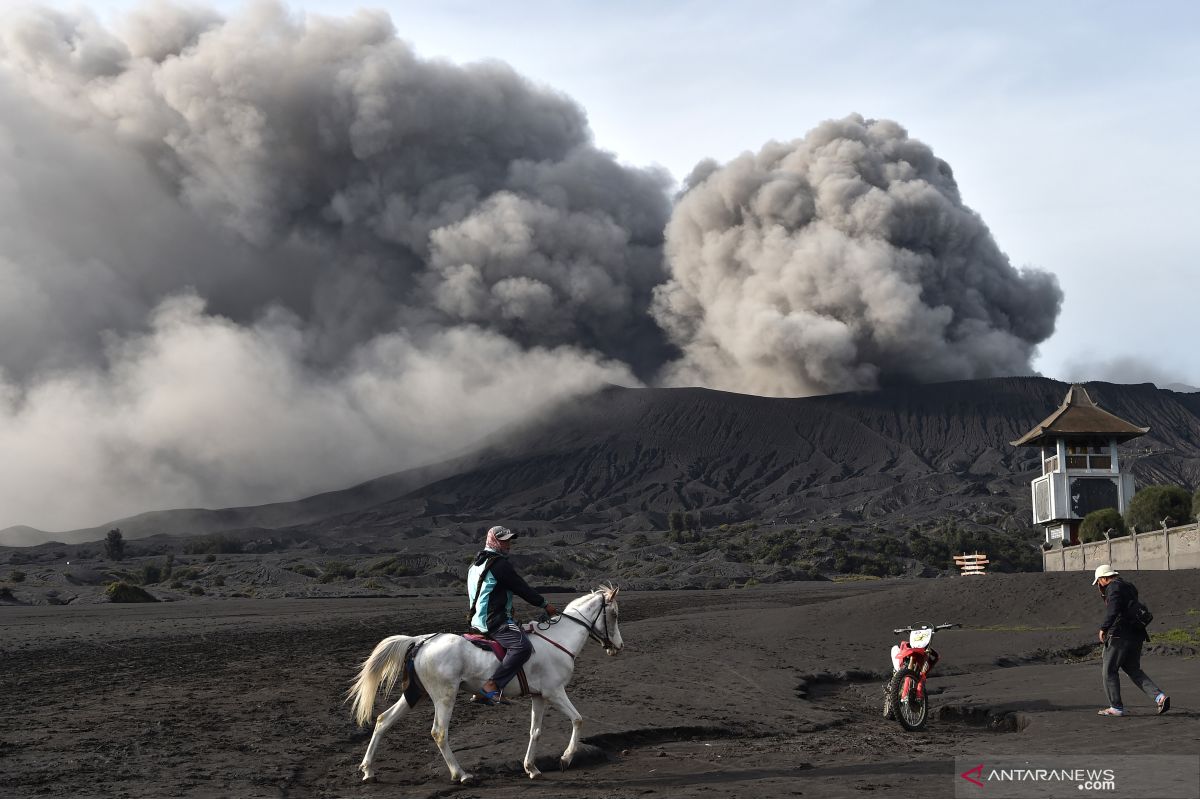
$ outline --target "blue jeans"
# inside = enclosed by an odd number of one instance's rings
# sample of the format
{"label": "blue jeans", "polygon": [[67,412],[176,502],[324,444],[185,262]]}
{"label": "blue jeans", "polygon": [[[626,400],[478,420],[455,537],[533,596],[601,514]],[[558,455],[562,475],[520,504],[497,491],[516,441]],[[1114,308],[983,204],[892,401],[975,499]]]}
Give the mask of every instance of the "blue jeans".
{"label": "blue jeans", "polygon": [[1119,670],[1123,670],[1153,701],[1161,691],[1148,675],[1139,667],[1143,640],[1124,637],[1116,637],[1108,636],[1103,651],[1102,667],[1104,682],[1110,706],[1119,709],[1123,708],[1121,693]]}
{"label": "blue jeans", "polygon": [[518,670],[533,654],[533,648],[528,638],[517,624],[510,622],[498,630],[491,633],[490,637],[506,648],[506,655],[491,678],[501,690],[516,674]]}

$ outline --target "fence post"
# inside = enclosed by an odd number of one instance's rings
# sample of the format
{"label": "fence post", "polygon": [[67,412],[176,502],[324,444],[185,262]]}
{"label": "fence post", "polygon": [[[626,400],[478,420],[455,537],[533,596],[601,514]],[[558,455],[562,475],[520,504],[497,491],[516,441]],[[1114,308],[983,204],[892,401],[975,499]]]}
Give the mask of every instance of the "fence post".
{"label": "fence post", "polygon": [[1132,526],[1131,530],[1134,552],[1134,562],[1135,560],[1134,570],[1136,571],[1140,570],[1140,557],[1136,526]]}
{"label": "fence post", "polygon": [[1106,554],[1107,552],[1106,562],[1111,565],[1112,561],[1111,535],[1114,529],[1110,528],[1103,533],[1106,543]]}

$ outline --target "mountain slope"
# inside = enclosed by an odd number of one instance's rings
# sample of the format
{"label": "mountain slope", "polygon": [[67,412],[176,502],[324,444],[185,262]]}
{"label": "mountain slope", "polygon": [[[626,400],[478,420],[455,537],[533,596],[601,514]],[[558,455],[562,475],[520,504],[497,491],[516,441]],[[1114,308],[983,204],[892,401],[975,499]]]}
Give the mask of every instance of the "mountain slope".
{"label": "mountain slope", "polygon": [[[427,484],[402,498],[367,510],[322,521],[319,526],[349,535],[396,530],[412,524],[426,528],[500,520],[537,527],[662,529],[671,510],[696,510],[707,524],[753,519],[805,524],[826,519],[878,524],[980,514],[1011,526],[1029,526],[1029,483],[1039,463],[1036,451],[1008,445],[1059,405],[1068,385],[1042,378],[1010,378],[894,388],[883,391],[798,399],[763,398],[698,389],[608,389],[576,403],[540,425],[517,430],[482,454],[477,468]],[[1095,400],[1110,411],[1153,430],[1122,448],[1140,483],[1174,482],[1193,488],[1200,480],[1200,396],[1163,391],[1149,384],[1131,386],[1087,384]]]}

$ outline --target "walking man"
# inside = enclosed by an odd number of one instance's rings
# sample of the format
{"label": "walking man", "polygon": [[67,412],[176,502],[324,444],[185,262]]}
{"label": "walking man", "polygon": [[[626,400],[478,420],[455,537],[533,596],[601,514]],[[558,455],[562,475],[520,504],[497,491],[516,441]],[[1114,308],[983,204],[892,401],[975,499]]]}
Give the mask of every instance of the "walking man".
{"label": "walking man", "polygon": [[1125,712],[1122,701],[1119,670],[1123,670],[1157,704],[1157,714],[1166,713],[1170,707],[1170,699],[1141,668],[1140,661],[1143,643],[1149,640],[1145,627],[1133,618],[1130,607],[1138,600],[1137,588],[1132,584],[1123,580],[1110,564],[1103,564],[1096,568],[1093,584],[1099,586],[1106,605],[1106,614],[1099,630],[1099,639],[1104,645],[1102,667],[1109,707],[1097,712],[1103,716],[1124,716]]}

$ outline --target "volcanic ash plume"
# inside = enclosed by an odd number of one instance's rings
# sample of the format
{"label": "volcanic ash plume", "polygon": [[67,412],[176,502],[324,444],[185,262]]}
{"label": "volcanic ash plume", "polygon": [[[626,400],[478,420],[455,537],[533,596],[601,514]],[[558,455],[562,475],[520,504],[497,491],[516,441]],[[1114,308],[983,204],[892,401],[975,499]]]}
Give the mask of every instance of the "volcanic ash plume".
{"label": "volcanic ash plume", "polygon": [[294,15],[277,2],[254,2],[230,19],[195,6],[156,2],[107,29],[90,15],[35,8],[0,18],[0,393],[0,529],[15,522],[54,527],[82,525],[157,507],[267,502],[337,487],[437,458],[557,398],[611,382],[634,384],[657,371],[672,350],[646,309],[663,278],[661,244],[669,209],[666,173],[624,167],[593,145],[584,113],[571,99],[531,83],[500,62],[460,66],[418,58],[382,13],[362,12],[343,18]]}
{"label": "volcanic ash plume", "polygon": [[666,381],[761,394],[798,395],[871,388],[898,382],[922,382],[1031,373],[1030,361],[1037,345],[1052,333],[1063,296],[1054,277],[1041,271],[1013,268],[978,215],[963,204],[949,166],[894,122],[867,120],[857,115],[821,124],[800,141],[769,144],[756,154],[746,154],[723,166],[705,161],[690,177],[668,223],[666,253],[672,278],[657,290],[653,313],[685,355],[665,369]]}

